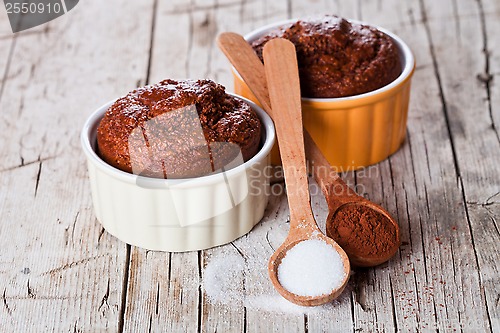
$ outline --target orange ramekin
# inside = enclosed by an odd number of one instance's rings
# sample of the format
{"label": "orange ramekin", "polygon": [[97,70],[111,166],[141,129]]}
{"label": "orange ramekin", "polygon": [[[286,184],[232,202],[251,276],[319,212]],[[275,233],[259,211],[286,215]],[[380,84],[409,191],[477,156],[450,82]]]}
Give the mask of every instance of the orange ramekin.
{"label": "orange ramekin", "polygon": [[[302,98],[303,119],[305,127],[330,163],[339,172],[354,170],[380,162],[398,150],[406,136],[406,127],[410,93],[410,83],[415,67],[415,59],[410,49],[404,41],[396,35],[382,28],[370,25],[392,38],[398,47],[402,68],[401,74],[391,83],[374,91],[358,95],[339,98]],[[257,102],[257,99],[233,67],[234,85],[235,93]],[[251,42],[275,28],[298,21],[298,18],[268,25],[253,31],[244,37],[247,41]],[[272,154],[272,164],[281,164],[277,147],[274,147]],[[369,25],[360,21],[348,20],[352,23]]]}

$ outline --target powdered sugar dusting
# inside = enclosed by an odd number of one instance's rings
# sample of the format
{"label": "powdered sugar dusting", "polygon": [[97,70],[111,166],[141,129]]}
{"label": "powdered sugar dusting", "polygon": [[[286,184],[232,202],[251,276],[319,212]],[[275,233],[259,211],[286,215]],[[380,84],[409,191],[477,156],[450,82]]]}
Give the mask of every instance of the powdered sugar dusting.
{"label": "powdered sugar dusting", "polygon": [[[304,307],[296,305],[283,298],[274,288],[269,278],[267,269],[269,258],[285,239],[289,230],[289,224],[287,220],[288,209],[285,195],[281,196],[272,196],[264,218],[250,233],[229,244],[205,251],[205,267],[202,273],[202,287],[208,303],[241,311],[243,307],[250,311],[257,311],[263,314],[275,315],[315,315],[331,317],[332,313],[340,308],[344,311],[349,302],[349,291],[344,292],[339,299],[324,305],[312,307]],[[321,191],[311,192],[315,216],[320,228],[324,232],[328,209]],[[314,233],[313,237],[320,235]],[[281,220],[276,218],[282,216]]]}
{"label": "powdered sugar dusting", "polygon": [[215,257],[205,269],[204,285],[206,293],[210,300],[217,302],[242,303],[242,299],[244,282],[244,277],[245,263],[243,258],[239,255],[233,254]]}

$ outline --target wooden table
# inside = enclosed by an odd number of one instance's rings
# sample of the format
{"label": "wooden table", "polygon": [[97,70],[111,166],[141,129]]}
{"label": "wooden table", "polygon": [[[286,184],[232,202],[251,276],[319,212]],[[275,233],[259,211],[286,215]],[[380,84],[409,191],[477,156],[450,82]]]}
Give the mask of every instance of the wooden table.
{"label": "wooden table", "polygon": [[[349,1],[181,0],[108,1],[86,0],[69,13],[47,24],[13,35],[4,10],[0,8],[0,332],[61,332],[310,332],[438,331],[500,332],[500,284],[498,263],[500,259],[500,37],[500,3],[496,0]],[[333,305],[303,315],[259,306],[256,295],[278,300],[263,269],[244,272],[246,297],[255,301],[216,305],[208,300],[201,284],[206,263],[227,253],[264,262],[286,233],[288,210],[284,193],[272,196],[264,218],[249,235],[223,247],[198,252],[178,253],[151,252],[127,245],[105,232],[94,216],[85,159],[78,140],[81,127],[92,111],[107,101],[140,86],[167,78],[211,78],[233,89],[227,61],[215,45],[215,36],[222,31],[248,32],[269,22],[318,13],[331,13],[380,25],[398,34],[412,47],[418,63],[413,81],[407,138],[401,149],[388,159],[365,170],[344,174],[345,179],[367,197],[387,208],[400,222],[403,243],[397,255],[388,263],[372,269],[355,269],[347,289]],[[316,191],[311,198],[318,221],[324,221],[327,211],[325,200]]]}

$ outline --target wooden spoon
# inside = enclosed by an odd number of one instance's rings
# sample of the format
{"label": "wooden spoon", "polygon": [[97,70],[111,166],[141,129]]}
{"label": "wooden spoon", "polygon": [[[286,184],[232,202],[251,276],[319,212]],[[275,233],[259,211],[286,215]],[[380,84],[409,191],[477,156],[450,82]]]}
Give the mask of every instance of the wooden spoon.
{"label": "wooden spoon", "polygon": [[[305,132],[305,142],[307,157],[312,164],[311,168],[316,181],[321,187],[328,204],[329,212],[326,223],[326,234],[337,241],[348,255],[353,266],[370,267],[378,265],[390,259],[397,251],[400,245],[400,233],[398,224],[392,216],[382,207],[359,195],[346,184],[328,162],[307,132]],[[361,239],[370,239],[369,244],[360,244]],[[351,215],[351,222],[346,224],[349,215]]]}
{"label": "wooden spoon", "polygon": [[[329,164],[306,130],[304,134],[307,158],[313,165],[313,172],[316,182],[321,186],[329,207],[329,214],[327,220],[327,235],[337,240],[347,253],[353,265],[366,267],[380,264],[390,259],[396,252],[400,244],[400,236],[398,224],[383,208],[358,195],[346,185]],[[228,32],[218,35],[218,45],[252,91],[268,114],[274,119],[275,115],[271,108],[264,66],[252,48],[242,36],[235,33]],[[338,221],[336,223],[337,212],[347,208],[354,208],[362,206],[382,215],[381,226],[377,230],[393,230],[392,234],[387,235],[386,243],[387,247],[380,253],[374,254],[366,253],[362,247],[353,247],[353,242],[348,242],[349,239],[337,237]],[[384,243],[382,239],[374,233],[376,243]],[[364,232],[361,228],[351,233],[356,238],[356,232]]]}
{"label": "wooden spoon", "polygon": [[[295,46],[286,39],[274,39],[265,45],[263,54],[271,104],[273,108],[275,125],[280,146],[290,213],[290,231],[285,241],[270,258],[268,268],[271,280],[278,292],[287,299],[297,304],[309,306],[327,303],[338,297],[345,287],[349,278],[350,268],[348,257],[342,249],[334,240],[323,235],[319,229],[314,218],[310,204],[310,198],[304,144],[302,118],[300,89]],[[342,282],[328,293],[318,296],[307,296],[294,294],[283,287],[279,281],[278,270],[282,260],[290,249],[300,242],[310,239],[318,239],[330,245],[340,256],[343,266],[343,272],[339,272],[343,277]]]}

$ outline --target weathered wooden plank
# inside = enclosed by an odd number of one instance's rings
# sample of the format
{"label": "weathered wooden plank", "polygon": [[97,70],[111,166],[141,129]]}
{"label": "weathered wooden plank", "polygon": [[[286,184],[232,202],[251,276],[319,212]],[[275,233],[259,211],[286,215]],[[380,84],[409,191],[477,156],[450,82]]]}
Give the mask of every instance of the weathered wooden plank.
{"label": "weathered wooden plank", "polygon": [[[478,321],[485,322],[484,327],[498,331],[500,314],[497,303],[500,293],[499,272],[497,262],[500,251],[500,235],[496,218],[500,213],[497,196],[500,191],[500,143],[494,117],[498,104],[493,103],[492,96],[498,89],[493,89],[492,72],[490,65],[491,53],[488,42],[495,39],[497,34],[485,27],[500,28],[498,21],[500,17],[499,12],[492,12],[487,20],[482,2],[472,1],[456,2],[454,7],[446,7],[440,12],[433,12],[434,5],[426,2],[427,11],[432,12],[436,19],[428,21],[429,32],[433,41],[437,75],[441,84],[443,105],[451,133],[455,157],[463,193],[475,257],[472,263],[460,262],[461,269],[457,273],[456,279],[460,279],[464,289],[469,289],[473,296],[464,298],[460,307],[463,312],[463,321],[474,323]],[[454,25],[455,29],[443,29],[440,17],[453,17],[447,21]],[[463,250],[463,244],[459,242],[453,244],[455,252]],[[465,271],[475,266],[479,266],[477,272]]]}
{"label": "weathered wooden plank", "polygon": [[[406,233],[408,245],[401,248],[401,266],[391,274],[396,307],[394,311],[400,327],[419,327],[423,329],[479,329],[476,325],[483,320],[484,306],[479,296],[473,291],[479,288],[476,272],[477,268],[473,251],[474,246],[471,235],[467,227],[467,218],[462,195],[461,185],[457,181],[457,170],[455,169],[453,143],[450,139],[439,96],[440,82],[435,78],[434,69],[429,67],[433,60],[428,48],[421,49],[426,43],[414,43],[419,70],[415,75],[412,106],[410,113],[408,143],[410,147],[409,165],[415,177],[414,183],[403,181],[409,177],[401,177],[398,172],[402,165],[401,154],[393,155],[385,172],[387,181],[383,180],[385,196],[392,191],[396,193],[392,200],[396,203],[398,217],[403,224],[408,223],[403,229]],[[397,27],[395,31],[411,44],[416,38],[429,39],[424,27],[418,18],[420,9],[411,6],[405,11],[411,19],[406,24],[414,22],[415,26]],[[456,31],[453,20],[439,19],[440,31]],[[440,8],[451,8],[451,3],[441,2],[433,4],[438,8],[427,12],[434,16]],[[403,15],[386,15],[389,25],[391,18],[400,19]],[[475,309],[469,309],[463,304],[475,304]],[[402,307],[412,311],[399,311]],[[439,45],[447,45],[443,40]],[[367,8],[367,13],[374,13]],[[435,22],[430,17],[428,22]],[[376,189],[377,181],[372,186]]]}
{"label": "weathered wooden plank", "polygon": [[[492,168],[497,171],[496,180],[496,189],[488,187],[489,191],[494,190],[484,195],[481,185],[472,190],[468,189],[475,183],[464,184],[466,191],[469,213],[477,222],[473,224],[473,233],[477,241],[482,243],[475,245],[485,253],[478,258],[479,262],[481,281],[485,289],[485,295],[492,331],[500,331],[500,299],[498,263],[499,252],[498,241],[500,226],[499,222],[500,212],[500,188],[498,170],[498,164]],[[498,88],[500,80],[500,41],[497,35],[500,30],[500,4],[496,1],[481,1],[479,9],[482,21],[483,45],[486,49],[485,55],[485,66],[482,78],[486,78],[484,85],[488,98],[488,107],[490,122],[498,141],[500,141],[500,92]],[[496,144],[497,149],[491,149],[491,153],[487,150],[487,154],[495,155],[497,163],[500,152]],[[488,239],[487,244],[482,244],[483,237]],[[483,121],[488,123],[483,114]],[[489,226],[484,228],[483,223]],[[495,248],[491,246],[494,241]],[[493,134],[489,133],[490,139]]]}
{"label": "weathered wooden plank", "polygon": [[[407,289],[405,295],[413,305],[418,304],[417,315],[409,316],[405,315],[405,324],[412,316],[421,328],[436,327],[442,329],[453,328],[476,329],[485,328],[489,326],[476,326],[484,320],[484,303],[473,290],[479,289],[474,259],[472,237],[468,229],[466,212],[463,208],[462,188],[453,174],[454,167],[452,142],[446,138],[446,118],[436,119],[442,107],[439,101],[439,80],[436,86],[431,84],[434,74],[426,69],[430,62],[428,51],[413,47],[417,54],[418,68],[415,79],[428,85],[413,85],[413,105],[417,104],[418,115],[410,113],[408,142],[411,150],[410,160],[415,178],[415,186],[405,181],[402,188],[398,184],[400,177],[395,175],[396,168],[391,165],[401,168],[400,154],[394,155],[390,160],[389,170],[385,171],[396,190],[395,198],[399,212],[408,214],[410,237],[410,256],[408,262],[415,271],[415,288],[410,296]],[[417,19],[417,29],[396,32],[410,42],[418,36],[422,37],[422,27]],[[429,17],[429,22],[439,21],[439,31],[455,31],[455,23],[451,20],[438,19]],[[417,201],[423,195],[428,203],[415,209],[413,201]],[[451,4],[441,3],[433,3],[444,8],[451,8]],[[420,226],[422,235],[415,235],[414,229]],[[408,14],[414,15],[419,12],[410,8]],[[465,304],[475,304],[475,309],[468,309]],[[401,319],[397,306],[395,311],[400,323]],[[430,161],[426,171],[425,164],[418,161]],[[448,45],[443,39],[437,46]],[[397,17],[401,19],[401,15],[387,15],[387,17]],[[430,11],[431,15],[436,15],[437,9]],[[421,266],[423,253],[425,266]],[[413,275],[411,270],[406,270],[409,275]],[[446,72],[454,73],[451,68]],[[433,90],[435,95],[428,96]],[[455,52],[456,56],[462,52]],[[422,77],[424,71],[428,73]],[[407,249],[406,245],[401,252]],[[429,307],[430,302],[434,309]]]}
{"label": "weathered wooden plank", "polygon": [[[198,252],[176,253],[168,253],[148,251],[132,246],[131,253],[124,326],[124,331],[131,332],[146,330],[153,332],[167,331],[172,332],[196,332],[199,326],[201,309],[200,301],[200,261]],[[193,68],[205,63],[206,55],[199,55],[194,64],[191,63],[191,55],[196,44],[201,42],[207,45],[205,40],[200,40],[198,35],[193,36],[193,29],[202,25],[204,17],[195,16],[194,12],[204,13],[204,9],[196,9],[192,7],[196,4],[178,0],[170,2],[159,1],[155,2],[155,11],[148,12],[148,17],[154,17],[154,24],[150,25],[152,37],[149,55],[149,66],[148,81],[143,81],[142,84],[151,84],[167,78],[177,79],[192,78],[201,78],[201,75],[192,75]]]}
{"label": "weathered wooden plank", "polygon": [[[144,45],[138,41],[150,31],[132,21],[119,19],[119,15],[131,17],[151,11],[152,2],[130,3],[87,1],[69,13],[51,22],[39,33],[22,33],[18,34],[0,105],[0,128],[2,145],[0,163],[0,178],[2,202],[0,212],[0,242],[7,245],[0,256],[0,292],[3,301],[0,312],[1,331],[119,331],[121,319],[122,287],[126,261],[126,246],[103,231],[93,214],[85,160],[79,144],[80,129],[85,119],[96,107],[130,89],[146,74],[148,44]],[[125,35],[136,41],[133,45],[112,42],[123,38]],[[115,10],[120,6],[120,14]]]}
{"label": "weathered wooden plank", "polygon": [[2,96],[5,85],[8,80],[12,79],[12,76],[8,76],[8,65],[10,61],[12,53],[12,49],[15,44],[14,39],[14,35],[10,29],[10,27],[6,11],[0,8],[0,101]]}

